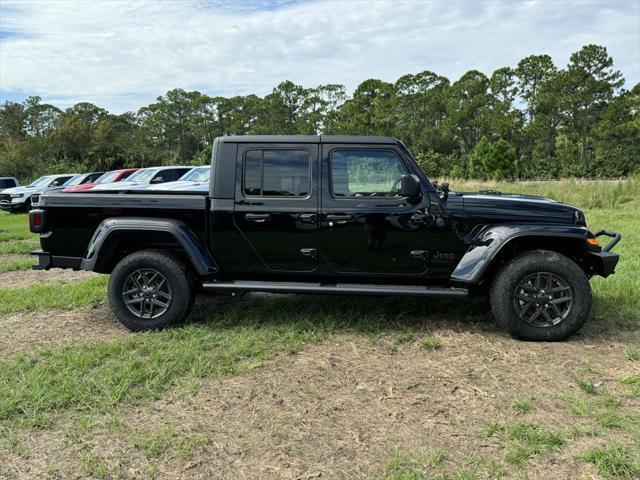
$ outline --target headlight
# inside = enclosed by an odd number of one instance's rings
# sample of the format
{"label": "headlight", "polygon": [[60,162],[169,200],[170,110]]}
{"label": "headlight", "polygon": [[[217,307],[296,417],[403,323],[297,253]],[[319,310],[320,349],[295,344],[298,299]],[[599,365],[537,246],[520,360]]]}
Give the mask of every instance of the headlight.
{"label": "headlight", "polygon": [[20,198],[24,197],[24,194],[22,193],[13,193],[15,194],[11,194],[11,198]]}
{"label": "headlight", "polygon": [[586,228],[586,221],[584,213],[580,210],[576,210],[574,213],[574,223],[581,226],[585,226]]}

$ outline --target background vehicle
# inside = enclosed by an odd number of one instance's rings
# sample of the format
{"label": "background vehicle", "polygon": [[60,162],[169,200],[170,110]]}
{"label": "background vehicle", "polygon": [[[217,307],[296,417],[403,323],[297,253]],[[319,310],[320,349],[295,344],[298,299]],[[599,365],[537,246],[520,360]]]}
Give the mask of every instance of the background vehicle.
{"label": "background vehicle", "polygon": [[75,174],[63,174],[61,175],[50,175],[41,177],[36,180],[27,186],[21,186],[7,189],[0,193],[0,209],[11,212],[28,211],[31,206],[31,199],[32,195],[41,193],[49,188],[61,186]]}
{"label": "background vehicle", "polygon": [[101,177],[106,172],[92,172],[90,173],[78,174],[73,177],[66,182],[62,187],[70,187],[93,183]]}
{"label": "background vehicle", "polygon": [[60,190],[79,185],[81,185],[95,181],[95,180],[105,173],[103,172],[92,172],[94,173],[75,174],[61,186],[53,186],[46,189],[39,193],[32,195],[31,200],[31,205],[34,207],[38,206],[39,198],[40,194],[57,190]]}
{"label": "background vehicle", "polygon": [[155,167],[139,169],[125,180],[117,183],[103,184],[98,185],[92,189],[96,191],[109,190],[143,190],[151,185],[176,181],[194,167],[182,166],[168,166],[166,167]]}
{"label": "background vehicle", "polygon": [[127,178],[139,169],[137,168],[130,168],[128,169],[121,169],[112,171],[105,173],[92,181],[73,186],[69,186],[65,188],[65,191],[86,191],[91,189],[98,185],[108,184],[118,182]]}
{"label": "background vehicle", "polygon": [[[429,182],[401,141],[388,137],[302,136],[240,136],[217,138],[213,146],[210,192],[146,191],[115,195],[108,191],[74,194],[52,193],[41,196],[41,209],[30,212],[31,231],[42,233],[38,268],[63,267],[110,273],[109,301],[119,321],[134,330],[164,328],[183,320],[193,301],[196,287],[213,292],[265,291],[269,292],[443,297],[459,299],[472,294],[489,294],[496,319],[515,337],[531,340],[562,340],[581,329],[591,308],[590,276],[613,274],[619,257],[610,251],[621,238],[612,232],[589,232],[582,210],[544,198],[503,194],[496,192],[458,193]],[[603,249],[596,238],[605,234],[615,239]]]}
{"label": "background vehicle", "polygon": [[20,186],[20,185],[18,181],[15,177],[0,177],[0,193],[5,190],[11,188],[17,187]]}
{"label": "background vehicle", "polygon": [[146,190],[165,191],[171,190],[184,191],[193,191],[208,192],[209,188],[209,182],[211,167],[209,166],[203,166],[194,168],[181,177],[179,180],[150,186]]}

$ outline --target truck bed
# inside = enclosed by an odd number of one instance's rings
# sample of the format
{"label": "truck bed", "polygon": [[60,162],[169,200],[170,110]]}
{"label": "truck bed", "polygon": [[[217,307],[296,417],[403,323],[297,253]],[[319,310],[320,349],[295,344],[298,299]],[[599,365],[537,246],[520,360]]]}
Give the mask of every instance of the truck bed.
{"label": "truck bed", "polygon": [[43,250],[56,252],[60,256],[82,257],[98,225],[107,218],[120,217],[166,218],[185,222],[204,242],[206,238],[206,212],[208,200],[206,192],[138,192],[133,193],[105,191],[103,192],[67,192],[44,194],[39,200],[39,207],[47,212],[47,221],[55,226],[54,230],[40,239]]}

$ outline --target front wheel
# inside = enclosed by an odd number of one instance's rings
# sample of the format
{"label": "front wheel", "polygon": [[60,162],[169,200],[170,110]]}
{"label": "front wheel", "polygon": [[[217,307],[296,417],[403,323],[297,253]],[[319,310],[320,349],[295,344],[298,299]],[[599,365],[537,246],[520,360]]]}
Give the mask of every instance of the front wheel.
{"label": "front wheel", "polygon": [[117,264],[110,277],[108,287],[109,303],[115,315],[125,326],[134,331],[155,330],[172,326],[182,321],[186,316],[193,302],[194,294],[193,282],[187,267],[179,258],[164,252],[145,250],[130,254]]}
{"label": "front wheel", "polygon": [[523,340],[544,341],[556,341],[568,339],[582,327],[590,312],[592,300],[591,289],[587,276],[575,262],[565,256],[553,251],[536,250],[523,254],[509,262],[497,275],[492,285],[490,294],[493,313],[502,326],[515,337]]}

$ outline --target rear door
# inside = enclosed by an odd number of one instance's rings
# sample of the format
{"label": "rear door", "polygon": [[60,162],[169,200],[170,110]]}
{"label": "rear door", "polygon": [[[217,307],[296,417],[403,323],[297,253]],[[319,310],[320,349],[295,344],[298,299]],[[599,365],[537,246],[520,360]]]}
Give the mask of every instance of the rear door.
{"label": "rear door", "polygon": [[317,166],[318,162],[318,144],[238,144],[235,200],[234,205],[234,225],[268,272],[313,272],[317,266],[318,184]]}

